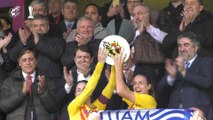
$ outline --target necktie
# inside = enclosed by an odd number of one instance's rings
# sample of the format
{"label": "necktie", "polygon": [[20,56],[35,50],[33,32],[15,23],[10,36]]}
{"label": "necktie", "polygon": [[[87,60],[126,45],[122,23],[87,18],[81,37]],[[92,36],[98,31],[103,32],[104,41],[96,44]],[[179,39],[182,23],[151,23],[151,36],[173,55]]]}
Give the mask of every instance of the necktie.
{"label": "necktie", "polygon": [[72,23],[68,23],[67,25],[67,29],[71,29],[72,27]]}
{"label": "necktie", "polygon": [[[27,77],[26,75],[26,80],[28,80],[30,84],[29,87],[30,85],[30,89],[29,93],[31,97],[30,98],[32,97],[32,76],[28,75]],[[30,110],[30,120],[33,120],[33,112],[34,111]]]}
{"label": "necktie", "polygon": [[190,64],[187,60],[185,63],[185,67],[186,71],[188,68],[189,70]]}
{"label": "necktie", "polygon": [[30,91],[29,92],[31,97],[32,95],[32,76],[28,75],[26,78],[26,80],[28,80],[30,84]]}

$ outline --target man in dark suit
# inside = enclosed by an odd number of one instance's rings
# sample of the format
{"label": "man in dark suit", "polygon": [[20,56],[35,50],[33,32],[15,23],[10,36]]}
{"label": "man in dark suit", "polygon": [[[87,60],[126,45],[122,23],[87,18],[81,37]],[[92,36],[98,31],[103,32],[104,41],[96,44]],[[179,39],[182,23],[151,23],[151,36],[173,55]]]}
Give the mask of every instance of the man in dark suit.
{"label": "man in dark suit", "polygon": [[199,48],[200,45],[198,40],[197,39],[195,34],[190,32],[187,32],[180,35],[179,36],[177,41],[178,47],[178,52],[179,56],[174,60],[167,59],[165,65],[166,63],[166,67],[167,73],[164,78],[159,84],[158,88],[161,94],[159,94],[161,98],[162,97],[169,91],[171,92],[168,107],[171,108],[187,108],[196,107],[202,110],[208,120],[212,119],[212,102],[211,97],[212,97],[210,93],[212,91],[213,69],[213,60],[210,58],[205,58],[198,55],[197,52]]}
{"label": "man in dark suit", "polygon": [[64,19],[64,21],[61,21],[58,25],[60,29],[60,30],[63,34],[64,41],[65,40],[66,40],[68,36],[73,29],[76,29],[77,21],[77,17],[78,5],[76,1],[74,0],[65,0],[63,3],[62,12]]}
{"label": "man in dark suit", "polygon": [[1,85],[1,89],[0,100],[1,100],[0,105],[1,110],[8,114],[6,120],[16,119],[17,120],[50,120],[50,114],[51,112],[55,112],[57,109],[57,104],[55,99],[54,96],[53,96],[56,90],[55,84],[53,80],[36,68],[37,65],[36,52],[28,47],[24,47],[20,52],[20,53],[18,57],[19,68],[14,70],[10,76],[4,81],[2,87]]}

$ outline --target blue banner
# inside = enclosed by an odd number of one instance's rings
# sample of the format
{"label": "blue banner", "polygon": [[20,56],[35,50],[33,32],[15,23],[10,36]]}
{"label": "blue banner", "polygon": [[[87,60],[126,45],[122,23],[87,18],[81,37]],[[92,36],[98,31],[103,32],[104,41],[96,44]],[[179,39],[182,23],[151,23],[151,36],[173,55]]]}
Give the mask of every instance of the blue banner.
{"label": "blue banner", "polygon": [[101,120],[190,120],[190,116],[191,117],[194,110],[190,109],[145,109],[141,110],[108,110],[100,112],[100,114]]}

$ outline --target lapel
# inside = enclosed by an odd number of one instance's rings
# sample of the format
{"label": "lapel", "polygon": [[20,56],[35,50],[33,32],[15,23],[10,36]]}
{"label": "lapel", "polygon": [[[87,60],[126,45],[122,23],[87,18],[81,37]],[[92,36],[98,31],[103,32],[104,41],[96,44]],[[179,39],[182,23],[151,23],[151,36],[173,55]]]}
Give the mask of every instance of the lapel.
{"label": "lapel", "polygon": [[190,70],[196,70],[197,66],[198,65],[200,61],[200,57],[198,55],[193,62],[188,70],[192,71]]}

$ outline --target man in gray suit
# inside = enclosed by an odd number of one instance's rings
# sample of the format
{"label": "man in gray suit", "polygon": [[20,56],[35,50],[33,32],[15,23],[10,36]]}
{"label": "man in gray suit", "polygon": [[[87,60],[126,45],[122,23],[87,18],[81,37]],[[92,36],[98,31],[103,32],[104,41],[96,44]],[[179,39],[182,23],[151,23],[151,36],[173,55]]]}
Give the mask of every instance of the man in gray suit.
{"label": "man in gray suit", "polygon": [[213,60],[210,58],[205,58],[198,55],[197,52],[199,48],[200,45],[194,33],[188,32],[187,32],[180,35],[179,36],[177,41],[178,47],[178,53],[179,55],[175,60],[167,59],[165,63],[166,64],[165,68],[166,68],[167,73],[163,79],[159,84],[158,89],[162,94],[159,94],[160,98],[165,96],[165,92],[171,91],[168,107],[171,108],[187,108],[196,107],[202,110],[208,120],[212,119],[212,102],[211,97],[212,97],[210,93],[212,91],[213,69]]}

